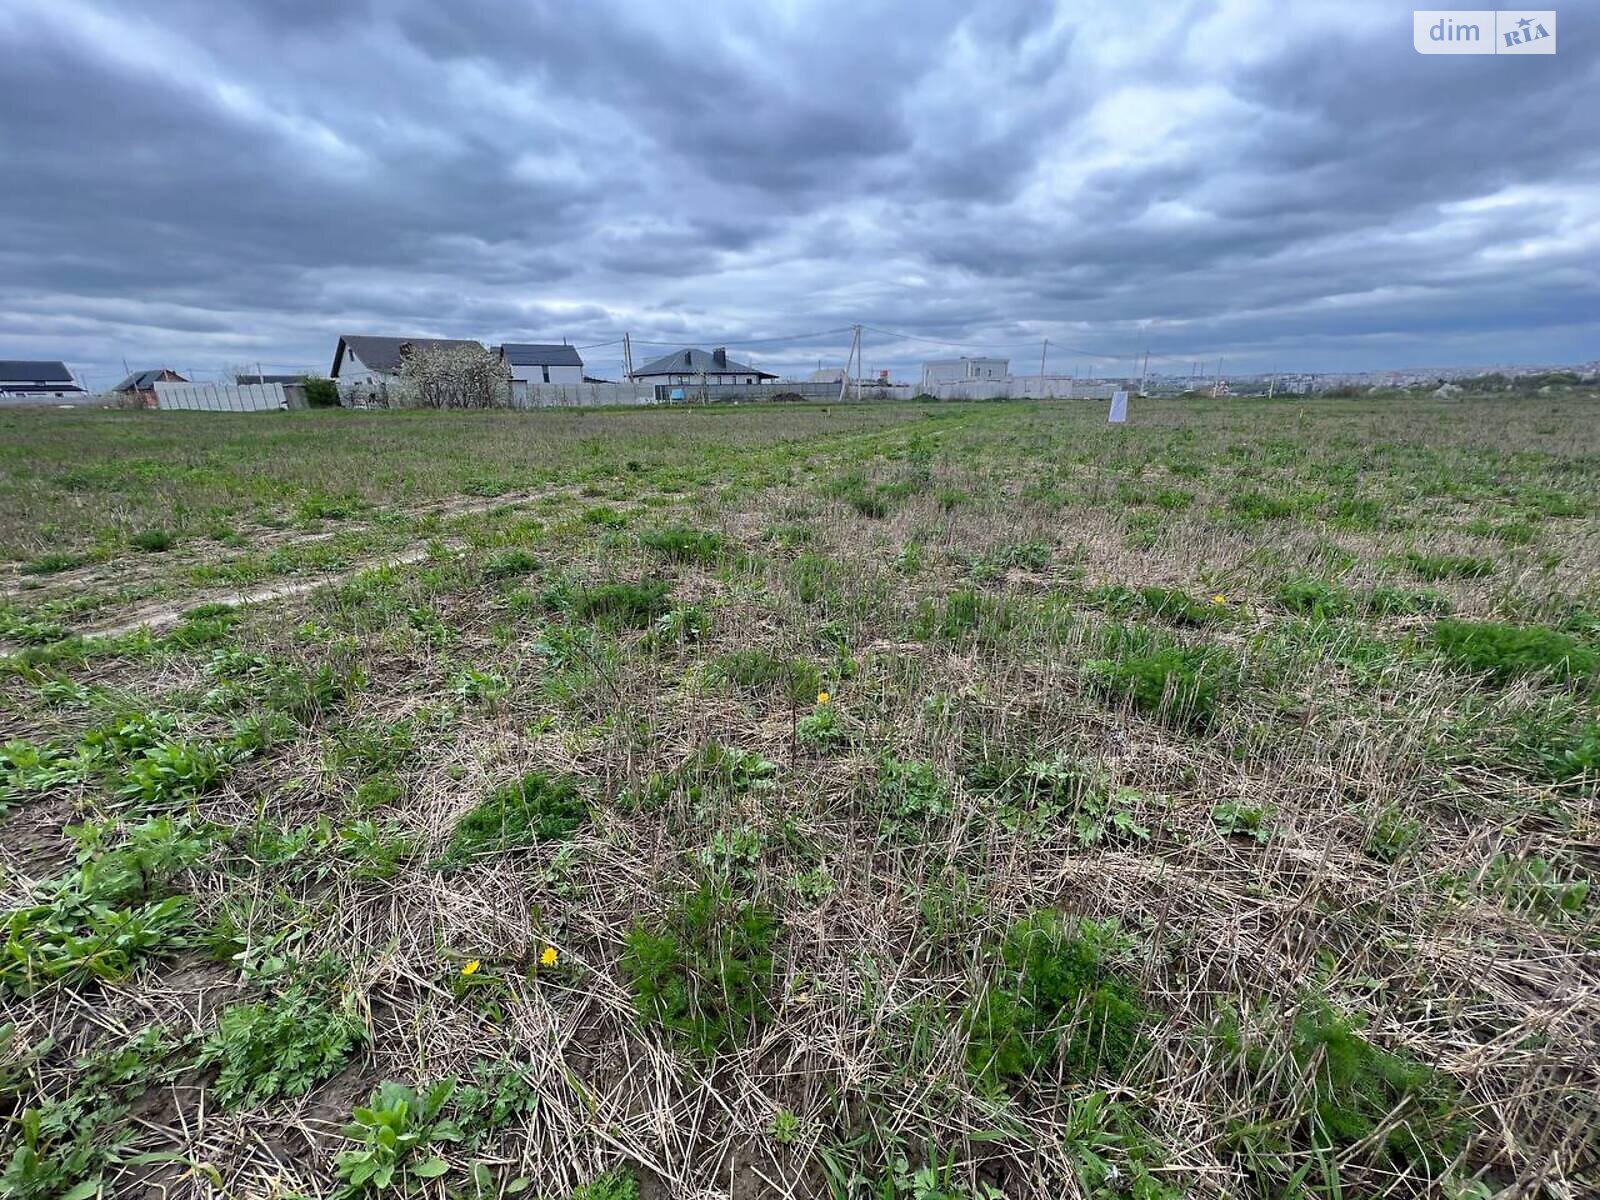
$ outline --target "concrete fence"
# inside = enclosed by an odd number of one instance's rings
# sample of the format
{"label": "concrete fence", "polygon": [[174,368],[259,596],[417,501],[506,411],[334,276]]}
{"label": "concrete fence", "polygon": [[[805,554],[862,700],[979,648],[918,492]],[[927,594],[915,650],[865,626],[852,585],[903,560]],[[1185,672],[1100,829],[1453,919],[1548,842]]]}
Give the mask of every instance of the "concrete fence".
{"label": "concrete fence", "polygon": [[155,384],[156,408],[163,410],[185,410],[239,412],[274,411],[291,407],[282,384],[175,383],[162,381]]}

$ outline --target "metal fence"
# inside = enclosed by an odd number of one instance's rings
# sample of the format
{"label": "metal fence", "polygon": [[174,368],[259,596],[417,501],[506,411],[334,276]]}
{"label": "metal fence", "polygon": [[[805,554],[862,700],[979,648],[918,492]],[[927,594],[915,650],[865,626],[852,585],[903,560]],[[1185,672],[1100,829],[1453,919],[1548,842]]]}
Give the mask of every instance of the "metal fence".
{"label": "metal fence", "polygon": [[162,410],[185,410],[248,412],[281,410],[290,407],[283,384],[174,383],[162,381],[155,384],[156,407]]}

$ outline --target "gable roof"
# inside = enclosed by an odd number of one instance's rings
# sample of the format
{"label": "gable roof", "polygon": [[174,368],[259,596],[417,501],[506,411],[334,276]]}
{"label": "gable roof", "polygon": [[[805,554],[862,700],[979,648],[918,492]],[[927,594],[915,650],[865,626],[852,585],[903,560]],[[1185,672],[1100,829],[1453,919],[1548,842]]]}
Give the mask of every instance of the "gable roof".
{"label": "gable roof", "polygon": [[446,339],[422,337],[391,337],[360,335],[342,335],[334,357],[332,374],[337,374],[342,352],[348,349],[363,366],[370,370],[387,373],[398,371],[402,360],[402,348],[456,348],[482,345],[470,339]]}
{"label": "gable roof", "polygon": [[138,372],[130,375],[110,390],[117,392],[147,391],[153,389],[155,382],[171,376],[173,381],[187,382],[182,376],[167,369],[163,368]]}
{"label": "gable roof", "polygon": [[50,360],[0,360],[0,381],[34,383],[38,384],[51,383],[73,384],[73,378],[63,362]]}
{"label": "gable roof", "polygon": [[761,378],[776,379],[777,375],[726,357],[720,365],[716,361],[713,353],[694,348],[685,348],[654,359],[634,371],[634,377],[661,375],[684,374],[698,375],[702,372],[709,375],[728,374],[748,374]]}
{"label": "gable roof", "polygon": [[508,343],[499,348],[502,359],[512,366],[571,366],[582,367],[583,363],[575,347],[565,344],[524,344]]}

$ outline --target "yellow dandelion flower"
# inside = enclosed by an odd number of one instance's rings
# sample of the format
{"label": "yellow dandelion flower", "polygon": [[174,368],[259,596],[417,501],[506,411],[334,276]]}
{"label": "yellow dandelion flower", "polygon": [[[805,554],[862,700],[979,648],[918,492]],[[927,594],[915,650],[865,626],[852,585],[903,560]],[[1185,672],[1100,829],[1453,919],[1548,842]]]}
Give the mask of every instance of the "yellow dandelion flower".
{"label": "yellow dandelion flower", "polygon": [[556,948],[552,946],[547,946],[542,952],[540,958],[541,965],[548,967],[553,967],[557,965],[559,961],[559,954]]}
{"label": "yellow dandelion flower", "polygon": [[469,977],[477,973],[480,969],[481,963],[477,960],[471,960],[464,964],[461,970],[461,975]]}
{"label": "yellow dandelion flower", "polygon": [[1227,602],[1227,597],[1224,595],[1219,593],[1212,596],[1211,599],[1213,604],[1218,605],[1225,605]]}
{"label": "yellow dandelion flower", "polygon": [[820,691],[817,696],[817,705],[826,705],[831,699],[830,693],[826,691]]}

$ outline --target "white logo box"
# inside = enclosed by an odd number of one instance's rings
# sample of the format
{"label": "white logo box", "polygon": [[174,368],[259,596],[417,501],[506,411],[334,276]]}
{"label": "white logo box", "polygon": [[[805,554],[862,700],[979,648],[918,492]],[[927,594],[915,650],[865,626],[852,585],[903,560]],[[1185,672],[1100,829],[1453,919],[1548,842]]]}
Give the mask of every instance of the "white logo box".
{"label": "white logo box", "polygon": [[1414,10],[1414,48],[1420,54],[1554,54],[1556,50],[1556,10],[1472,10]]}

